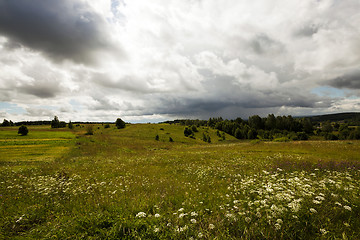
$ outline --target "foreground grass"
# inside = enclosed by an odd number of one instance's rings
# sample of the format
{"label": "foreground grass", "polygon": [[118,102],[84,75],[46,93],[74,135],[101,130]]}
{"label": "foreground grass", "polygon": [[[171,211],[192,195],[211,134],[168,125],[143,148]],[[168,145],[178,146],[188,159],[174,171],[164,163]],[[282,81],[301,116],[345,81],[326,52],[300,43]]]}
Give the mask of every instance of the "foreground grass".
{"label": "foreground grass", "polygon": [[[227,135],[225,141],[219,141],[214,130],[202,128],[195,135],[196,139],[184,138],[182,127],[174,125],[144,125],[131,125],[124,129],[105,129],[101,126],[95,126],[95,136],[85,136],[82,128],[65,134],[78,135],[73,147],[55,158],[49,151],[50,161],[45,153],[37,165],[14,165],[9,161],[2,161],[0,180],[0,237],[15,239],[31,238],[36,239],[137,239],[296,239],[360,239],[359,199],[360,189],[360,155],[360,141],[350,141],[323,142],[315,141],[279,143],[265,142],[239,142]],[[213,144],[201,142],[201,135],[206,131],[211,136]],[[26,161],[28,157],[19,157],[19,161]],[[160,136],[160,141],[155,141],[156,134]],[[176,142],[168,142],[170,136]],[[11,148],[7,148],[7,154],[11,153]]]}

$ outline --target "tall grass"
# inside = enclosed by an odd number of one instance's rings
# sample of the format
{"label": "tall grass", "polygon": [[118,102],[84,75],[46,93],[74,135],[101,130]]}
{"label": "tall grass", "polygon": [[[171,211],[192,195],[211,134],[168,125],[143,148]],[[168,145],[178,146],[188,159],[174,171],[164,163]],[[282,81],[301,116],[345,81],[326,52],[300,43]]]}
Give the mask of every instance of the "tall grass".
{"label": "tall grass", "polygon": [[[225,140],[219,138],[213,129],[199,128],[194,140],[183,135],[183,127],[175,125],[140,124],[142,125],[128,125],[125,129],[105,128],[95,128],[94,135],[85,135],[83,128],[75,128],[76,140],[68,151],[48,161],[46,156],[36,164],[13,165],[1,160],[0,175],[1,208],[0,213],[0,238],[67,239],[257,239],[360,239],[359,199],[360,191],[359,141],[258,142],[238,141],[227,134]],[[205,130],[212,140],[210,144],[202,141],[202,136]],[[19,161],[25,161],[29,157],[19,155]],[[8,155],[11,151],[11,147],[3,145]],[[169,143],[169,136],[175,141]],[[154,140],[157,134],[160,141]]]}

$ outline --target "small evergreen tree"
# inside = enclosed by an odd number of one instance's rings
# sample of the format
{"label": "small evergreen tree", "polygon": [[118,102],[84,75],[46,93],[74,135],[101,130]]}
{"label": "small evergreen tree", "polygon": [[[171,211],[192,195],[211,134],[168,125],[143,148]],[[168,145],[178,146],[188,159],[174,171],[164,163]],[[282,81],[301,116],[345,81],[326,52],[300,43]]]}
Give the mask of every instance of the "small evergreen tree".
{"label": "small evergreen tree", "polygon": [[175,141],[171,138],[173,137],[169,137],[169,142],[173,142]]}
{"label": "small evergreen tree", "polygon": [[155,140],[158,141],[159,141],[159,135],[156,135]]}
{"label": "small evergreen tree", "polygon": [[68,127],[69,129],[73,129],[73,123],[70,121],[69,120]]}
{"label": "small evergreen tree", "polygon": [[51,122],[51,128],[59,128],[60,122],[57,116],[54,116],[54,118]]}
{"label": "small evergreen tree", "polygon": [[22,134],[20,135],[24,136],[28,134],[28,130],[26,126],[22,125],[23,126],[20,126],[18,130],[18,134]]}

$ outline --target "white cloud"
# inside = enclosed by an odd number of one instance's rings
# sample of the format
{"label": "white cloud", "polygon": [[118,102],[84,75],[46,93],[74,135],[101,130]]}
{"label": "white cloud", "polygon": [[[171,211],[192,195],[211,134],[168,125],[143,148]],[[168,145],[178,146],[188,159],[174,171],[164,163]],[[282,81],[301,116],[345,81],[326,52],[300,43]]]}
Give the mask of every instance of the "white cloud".
{"label": "white cloud", "polygon": [[266,115],[270,112],[288,114],[358,110],[356,106],[351,107],[350,99],[339,100],[330,96],[319,96],[310,91],[315,87],[326,85],[350,89],[358,86],[356,70],[360,68],[360,14],[360,4],[357,0],[341,1],[330,0],[314,1],[278,1],[186,0],[182,1],[168,0],[147,1],[143,0],[79,0],[70,2],[56,3],[68,18],[62,28],[57,14],[48,14],[51,8],[44,4],[35,11],[35,15],[18,16],[15,11],[21,11],[26,4],[7,4],[6,8],[12,17],[0,19],[16,26],[24,19],[31,19],[32,27],[41,27],[43,23],[39,22],[37,18],[44,20],[48,16],[53,28],[46,28],[29,39],[23,34],[0,23],[0,101],[17,104],[28,111],[28,115],[11,115],[16,120],[24,120],[29,117],[43,119],[46,114],[56,114],[72,120],[113,120],[120,116],[132,120],[159,119],[181,117],[205,117],[221,114],[225,117],[243,116],[254,113]]}

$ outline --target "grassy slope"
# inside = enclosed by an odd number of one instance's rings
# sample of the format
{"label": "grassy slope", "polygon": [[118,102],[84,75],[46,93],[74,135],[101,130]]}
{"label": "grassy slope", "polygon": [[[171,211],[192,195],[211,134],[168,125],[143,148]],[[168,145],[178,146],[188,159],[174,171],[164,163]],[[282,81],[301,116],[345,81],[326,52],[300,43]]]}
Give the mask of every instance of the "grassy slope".
{"label": "grassy slope", "polygon": [[0,168],[8,167],[11,166],[14,170],[14,167],[19,166],[35,165],[44,162],[50,162],[66,153],[71,147],[75,137],[75,135],[69,131],[64,129],[60,130],[54,130],[47,126],[28,126],[29,132],[26,136],[17,135],[18,127],[4,127],[0,128]]}
{"label": "grassy slope", "polygon": [[[62,239],[101,238],[113,239],[142,237],[147,238],[177,239],[206,237],[223,239],[240,238],[291,239],[300,238],[347,237],[355,239],[360,237],[358,216],[359,212],[359,172],[347,167],[359,167],[360,158],[359,153],[360,145],[359,141],[266,143],[244,141],[240,142],[228,135],[225,141],[218,142],[215,130],[200,128],[195,140],[183,136],[183,127],[175,125],[138,124],[128,126],[124,129],[106,128],[95,126],[95,136],[85,136],[83,128],[78,128],[74,131],[79,137],[71,150],[62,155],[46,151],[37,165],[17,165],[15,171],[9,160],[3,161],[0,175],[1,205],[0,219],[1,225],[0,236],[15,238],[58,238]],[[49,139],[54,143],[51,149],[61,146],[56,140],[65,136],[71,145],[72,134],[67,131],[55,132],[44,129],[30,130],[29,138],[12,137],[21,142]],[[288,210],[273,210],[273,205],[288,208],[286,196],[293,191],[293,200],[302,198],[301,210],[295,213]],[[201,142],[202,132],[207,130],[212,140],[211,144]],[[351,211],[341,208],[335,208],[335,202],[353,207]],[[325,200],[315,204],[311,200],[324,195]],[[277,231],[275,225],[279,219],[284,222]],[[25,153],[19,161],[26,161],[30,158]],[[140,212],[147,214],[146,218],[135,217]],[[310,213],[309,208],[316,208],[319,214]],[[340,185],[338,189],[328,178]],[[329,231],[322,235],[319,228]],[[154,141],[157,133],[161,141]],[[8,155],[14,149],[6,148]],[[176,142],[169,142],[169,137]],[[307,192],[314,192],[308,197]],[[260,190],[267,194],[260,194]]]}

